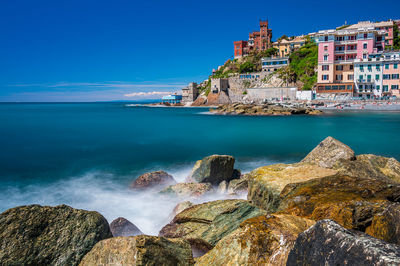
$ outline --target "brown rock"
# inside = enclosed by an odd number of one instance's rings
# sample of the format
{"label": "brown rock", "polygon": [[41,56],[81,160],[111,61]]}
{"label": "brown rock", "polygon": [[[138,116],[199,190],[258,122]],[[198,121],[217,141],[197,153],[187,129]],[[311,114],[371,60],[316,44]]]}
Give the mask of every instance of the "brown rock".
{"label": "brown rock", "polygon": [[387,206],[382,212],[377,214],[373,217],[371,225],[367,228],[365,232],[373,237],[381,239],[389,243],[392,243],[400,245],[400,203],[394,203]]}
{"label": "brown rock", "polygon": [[354,160],[355,156],[354,152],[351,148],[339,141],[331,137],[328,137],[319,143],[317,147],[312,150],[301,162],[313,163],[318,165],[322,167],[331,168],[335,163],[341,159],[348,160]]}
{"label": "brown rock", "polygon": [[200,197],[204,195],[213,191],[213,186],[209,183],[177,183],[179,184],[169,186],[158,193],[171,196],[186,197]]}
{"label": "brown rock", "polygon": [[168,265],[172,266],[179,265],[181,266],[194,265],[192,253],[189,243],[183,240],[173,239],[143,235],[132,237],[116,237],[101,241],[95,245],[91,251],[83,258],[80,264],[81,266],[104,265]]}
{"label": "brown rock", "polygon": [[220,240],[214,248],[196,261],[196,265],[266,265],[286,265],[287,258],[296,240],[297,236],[315,223],[315,222],[307,219],[289,215],[275,214],[255,217],[245,221],[234,231]]}
{"label": "brown rock", "polygon": [[163,187],[174,184],[176,184],[176,182],[173,177],[164,171],[156,171],[154,172],[146,173],[140,176],[134,181],[132,183],[130,186],[131,189],[139,190],[152,188],[151,189]]}
{"label": "brown rock", "polygon": [[111,222],[110,227],[112,233],[114,237],[123,236],[134,236],[143,234],[135,225],[126,219],[121,217],[119,217]]}

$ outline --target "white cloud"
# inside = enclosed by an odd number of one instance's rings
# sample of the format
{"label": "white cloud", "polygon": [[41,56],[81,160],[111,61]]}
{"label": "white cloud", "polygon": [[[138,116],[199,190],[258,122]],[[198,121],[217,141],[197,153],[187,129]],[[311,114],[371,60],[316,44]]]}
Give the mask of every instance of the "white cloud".
{"label": "white cloud", "polygon": [[153,91],[149,92],[136,92],[125,94],[123,95],[126,97],[131,97],[150,96],[163,95],[167,95],[171,94],[171,92],[161,91]]}

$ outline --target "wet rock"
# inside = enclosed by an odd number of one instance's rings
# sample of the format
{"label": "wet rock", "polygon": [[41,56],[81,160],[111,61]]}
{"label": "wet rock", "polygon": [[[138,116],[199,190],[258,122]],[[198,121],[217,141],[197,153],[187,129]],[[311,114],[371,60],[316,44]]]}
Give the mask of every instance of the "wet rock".
{"label": "wet rock", "polygon": [[156,188],[165,187],[169,185],[176,184],[176,182],[173,177],[166,172],[164,171],[154,171],[156,172],[152,172],[146,173],[140,176],[135,180],[134,180],[130,186],[131,189],[139,190],[148,189],[152,189]]}
{"label": "wet rock", "polygon": [[319,165],[319,166],[328,168],[332,167],[335,163],[341,159],[348,160],[354,160],[355,156],[354,152],[351,148],[339,141],[331,137],[328,137],[318,144],[318,146],[313,149],[301,162],[313,163]]}
{"label": "wet rock", "polygon": [[279,204],[280,198],[279,196],[284,187],[288,184],[332,175],[336,173],[335,170],[324,168],[317,165],[303,163],[301,164],[276,164],[258,168],[246,175],[248,180],[248,200],[257,206],[266,210],[274,211]]}
{"label": "wet rock", "polygon": [[88,251],[89,252],[96,243],[101,240],[112,237],[107,220],[103,216],[96,212],[74,209],[66,205],[62,205],[54,207],[35,205],[28,205],[10,209],[0,214],[0,265],[77,265]]}
{"label": "wet rock", "polygon": [[371,225],[367,228],[365,232],[370,235],[376,238],[381,239],[389,243],[392,243],[400,245],[400,203],[394,203],[387,206],[382,212],[375,215],[372,220]]}
{"label": "wet rock", "polygon": [[207,251],[213,247],[219,240],[233,231],[239,226],[241,222],[253,217],[266,214],[266,212],[250,204],[244,200],[219,200],[192,206],[176,215],[172,221],[161,229],[159,236],[162,236],[170,238],[181,238],[186,239],[193,245],[191,246],[197,249]]}
{"label": "wet rock", "polygon": [[196,261],[196,265],[219,265],[223,266],[228,265],[286,265],[286,261],[289,253],[295,242],[298,235],[314,224],[315,222],[307,219],[289,215],[283,215],[273,214],[273,215],[253,217],[240,224],[239,228],[234,231],[220,240],[214,248]]}
{"label": "wet rock", "polygon": [[280,202],[278,210],[282,212],[308,218],[315,220],[328,219],[334,220],[347,228],[355,229],[363,231],[369,226],[374,216],[385,208],[391,202],[400,202],[400,184],[387,179],[377,179],[365,177],[352,177],[339,174],[335,175],[287,185],[282,191],[280,195]]}
{"label": "wet rock", "polygon": [[194,205],[192,202],[188,201],[184,201],[184,202],[179,203],[174,207],[171,217],[171,219],[184,210]]}
{"label": "wet rock", "polygon": [[310,265],[400,265],[400,246],[386,243],[384,241],[376,239],[360,232],[347,230],[331,220],[323,220],[318,222],[309,229],[299,235],[294,246],[289,255],[287,262],[287,266]]}
{"label": "wet rock", "polygon": [[169,265],[173,266],[178,265],[184,266],[189,265],[194,265],[191,249],[189,243],[183,240],[173,239],[168,239],[154,236],[140,235],[141,236],[127,237],[116,237],[101,241],[95,245],[91,251],[84,257],[80,264],[81,266],[104,265]]}
{"label": "wet rock", "polygon": [[200,183],[210,183],[215,186],[216,186],[223,181],[229,181],[233,178],[234,170],[234,165],[235,161],[234,157],[226,155],[212,155],[207,157],[206,157],[201,160],[197,161],[193,168],[191,177],[195,180]]}
{"label": "wet rock", "polygon": [[219,184],[218,188],[218,192],[221,194],[225,194],[227,191],[228,184],[227,181],[223,181]]}
{"label": "wet rock", "polygon": [[247,194],[248,188],[248,178],[246,174],[239,179],[234,179],[230,181],[228,186],[227,193],[233,195],[243,194]]}
{"label": "wet rock", "polygon": [[167,187],[158,193],[170,196],[187,197],[192,197],[194,198],[203,196],[209,193],[213,192],[213,186],[209,183],[178,183],[178,184]]}
{"label": "wet rock", "polygon": [[123,236],[134,236],[143,234],[135,225],[126,219],[121,217],[119,217],[111,222],[110,227],[112,233],[114,237]]}

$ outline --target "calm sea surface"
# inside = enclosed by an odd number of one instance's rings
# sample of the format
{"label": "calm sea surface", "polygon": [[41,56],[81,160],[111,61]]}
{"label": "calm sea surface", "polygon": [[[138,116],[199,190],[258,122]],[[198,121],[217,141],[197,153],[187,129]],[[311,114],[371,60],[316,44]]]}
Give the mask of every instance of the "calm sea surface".
{"label": "calm sea surface", "polygon": [[321,116],[255,117],[220,116],[207,114],[207,108],[168,108],[126,107],[124,103],[76,103],[70,104],[0,104],[0,212],[18,205],[38,203],[47,205],[68,204],[75,207],[99,211],[110,220],[120,216],[128,217],[139,225],[145,233],[155,233],[159,225],[149,223],[147,219],[155,214],[150,211],[143,213],[143,209],[162,203],[134,198],[126,188],[135,177],[147,171],[163,169],[173,174],[178,181],[183,180],[196,160],[211,154],[228,154],[236,157],[238,168],[245,172],[260,166],[277,162],[292,162],[300,160],[325,137],[332,136],[349,145],[357,154],[370,153],[394,157],[400,161],[400,113],[349,112],[328,114]]}

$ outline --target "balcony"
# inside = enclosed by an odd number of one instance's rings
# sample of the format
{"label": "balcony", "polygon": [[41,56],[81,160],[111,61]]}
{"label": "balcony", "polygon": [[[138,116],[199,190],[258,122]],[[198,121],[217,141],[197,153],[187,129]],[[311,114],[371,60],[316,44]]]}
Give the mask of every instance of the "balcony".
{"label": "balcony", "polygon": [[367,84],[371,84],[375,83],[375,80],[369,79],[357,79],[357,83]]}
{"label": "balcony", "polygon": [[335,40],[335,43],[340,44],[357,44],[357,40],[347,40],[339,41]]}

